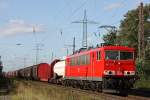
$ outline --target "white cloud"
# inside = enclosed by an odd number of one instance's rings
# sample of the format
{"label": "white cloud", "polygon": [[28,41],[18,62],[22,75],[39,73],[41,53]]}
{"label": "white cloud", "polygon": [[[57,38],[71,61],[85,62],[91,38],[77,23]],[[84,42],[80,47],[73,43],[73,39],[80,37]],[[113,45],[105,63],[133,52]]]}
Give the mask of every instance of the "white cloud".
{"label": "white cloud", "polygon": [[23,20],[17,20],[19,19],[15,20],[9,20],[6,24],[5,26],[0,27],[0,34],[1,38],[3,36],[10,36],[15,35],[28,33],[32,33],[33,31],[33,26],[36,32],[43,32],[43,30],[44,30],[42,25],[33,24],[29,23],[27,23]]}
{"label": "white cloud", "polygon": [[118,3],[113,3],[105,6],[104,9],[105,10],[109,11],[119,8],[123,7],[123,2],[116,2]]}

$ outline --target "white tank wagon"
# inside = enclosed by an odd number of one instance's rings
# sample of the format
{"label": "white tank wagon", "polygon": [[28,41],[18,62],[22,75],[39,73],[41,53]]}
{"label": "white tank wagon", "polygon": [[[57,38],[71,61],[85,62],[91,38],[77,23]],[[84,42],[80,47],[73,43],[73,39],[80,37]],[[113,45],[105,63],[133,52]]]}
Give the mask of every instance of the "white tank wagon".
{"label": "white tank wagon", "polygon": [[65,60],[62,60],[58,62],[54,65],[54,70],[53,68],[54,74],[55,79],[56,77],[59,78],[61,77],[64,78],[65,74]]}

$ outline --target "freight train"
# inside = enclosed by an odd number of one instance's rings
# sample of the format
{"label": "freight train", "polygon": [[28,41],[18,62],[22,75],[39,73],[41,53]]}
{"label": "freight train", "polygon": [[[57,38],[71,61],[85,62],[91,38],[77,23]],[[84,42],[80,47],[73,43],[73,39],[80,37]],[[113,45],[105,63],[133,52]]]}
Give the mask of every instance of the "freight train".
{"label": "freight train", "polygon": [[14,76],[22,78],[35,80],[46,81],[50,83],[60,84],[65,86],[69,86],[76,87],[83,89],[89,89],[94,91],[98,91],[102,92],[102,91],[107,89],[110,90],[114,90],[121,93],[127,93],[127,89],[128,90],[133,87],[133,85],[135,81],[136,70],[135,63],[135,52],[134,48],[132,48],[124,46],[104,46],[100,47],[80,50],[71,55],[67,56],[64,60],[56,59],[49,64],[45,63],[40,63],[42,64],[35,65],[21,69],[11,72],[7,73],[10,74],[7,76]]}

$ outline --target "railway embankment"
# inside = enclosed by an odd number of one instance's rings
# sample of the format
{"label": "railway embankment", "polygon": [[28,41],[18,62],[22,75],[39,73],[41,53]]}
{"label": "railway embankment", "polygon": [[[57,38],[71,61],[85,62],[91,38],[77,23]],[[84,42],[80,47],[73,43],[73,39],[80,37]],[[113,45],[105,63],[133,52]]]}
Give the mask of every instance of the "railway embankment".
{"label": "railway embankment", "polygon": [[55,85],[51,85],[47,83],[32,81],[16,80],[14,82],[15,86],[14,84],[14,89],[9,93],[10,94],[6,96],[9,97],[10,100],[103,100],[98,96],[95,97],[95,95],[89,95],[82,93],[79,92],[79,93],[75,91],[72,91],[72,89],[66,88],[62,88],[58,86],[58,87]]}
{"label": "railway embankment", "polygon": [[50,84],[42,82],[33,81],[27,80],[29,81],[21,80],[14,80],[13,83],[14,84],[13,87],[9,93],[10,94],[2,95],[0,96],[0,100],[149,100],[150,98],[147,94],[149,93],[149,90],[144,90],[134,89],[128,93],[130,94],[126,97],[121,96],[116,94],[104,93],[100,93],[92,91],[83,90],[70,87],[66,87],[59,85]]}

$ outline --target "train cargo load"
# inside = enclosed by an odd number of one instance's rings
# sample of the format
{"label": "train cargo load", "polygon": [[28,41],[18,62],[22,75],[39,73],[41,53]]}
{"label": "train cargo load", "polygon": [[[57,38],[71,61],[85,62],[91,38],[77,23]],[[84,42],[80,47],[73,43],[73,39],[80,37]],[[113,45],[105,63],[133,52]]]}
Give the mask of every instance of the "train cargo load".
{"label": "train cargo load", "polygon": [[55,77],[63,77],[64,79],[65,71],[65,61],[64,60],[57,62],[54,66],[54,71],[53,69]]}

